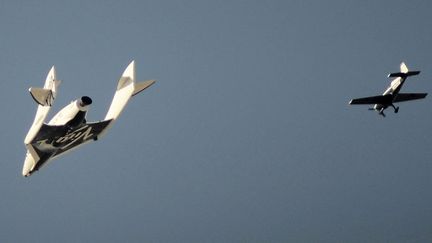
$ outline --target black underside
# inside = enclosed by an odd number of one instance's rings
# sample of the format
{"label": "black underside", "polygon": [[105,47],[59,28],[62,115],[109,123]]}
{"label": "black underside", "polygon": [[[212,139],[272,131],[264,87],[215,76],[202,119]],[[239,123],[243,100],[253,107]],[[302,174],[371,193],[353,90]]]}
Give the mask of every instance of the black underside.
{"label": "black underside", "polygon": [[44,124],[36,137],[31,144],[40,158],[36,165],[34,170],[38,170],[42,166],[48,161],[53,158],[69,150],[92,140],[97,140],[99,135],[105,130],[112,120],[90,123],[81,122],[78,126],[68,127],[67,125],[63,126],[52,126]]}

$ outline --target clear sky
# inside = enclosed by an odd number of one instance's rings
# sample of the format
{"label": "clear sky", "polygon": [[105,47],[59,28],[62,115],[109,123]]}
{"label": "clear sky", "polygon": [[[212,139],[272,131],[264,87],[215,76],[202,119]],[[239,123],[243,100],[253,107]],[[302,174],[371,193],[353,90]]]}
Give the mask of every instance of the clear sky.
{"label": "clear sky", "polygon": [[[432,125],[432,96],[420,101],[401,104],[398,115],[388,109],[386,119],[367,110],[367,106],[348,107],[350,98],[381,94],[388,84],[387,73],[398,71],[400,62],[404,60],[411,69],[423,71],[420,75],[409,79],[402,90],[408,92],[432,92],[431,1],[259,1],[251,0],[215,1],[199,0],[184,1],[1,1],[0,6],[0,100],[4,113],[0,122],[2,137],[0,172],[0,242],[422,242],[432,239]],[[62,83],[51,116],[72,100],[83,95],[91,96],[94,101],[87,120],[98,120],[104,117],[122,71],[133,58],[136,62],[137,79],[158,79],[156,84],[131,100],[119,120],[105,138],[57,159],[29,178],[22,178],[21,173],[25,152],[23,140],[33,120],[36,106],[27,91],[30,86],[42,86],[49,68],[54,64]]]}

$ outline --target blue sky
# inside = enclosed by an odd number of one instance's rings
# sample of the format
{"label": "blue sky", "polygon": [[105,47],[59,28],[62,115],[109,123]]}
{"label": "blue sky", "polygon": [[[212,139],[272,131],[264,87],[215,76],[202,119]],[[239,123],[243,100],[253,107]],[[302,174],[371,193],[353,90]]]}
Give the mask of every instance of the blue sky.
{"label": "blue sky", "polygon": [[[0,242],[13,242],[138,242],[424,242],[432,238],[431,145],[432,104],[429,96],[425,100],[400,104],[400,111],[395,115],[389,108],[385,119],[361,106],[348,107],[350,98],[380,94],[388,84],[387,73],[398,71],[401,60],[411,68],[421,70],[421,75],[408,79],[403,92],[430,92],[432,79],[430,15],[431,3],[427,1],[234,1],[44,1],[40,2],[4,1],[0,4],[0,70],[2,76],[0,101],[5,112],[0,127],[4,138],[0,168]],[[27,90],[30,86],[42,86],[50,66],[55,65],[58,77],[63,81],[51,115],[77,97],[88,95],[94,100],[87,120],[98,120],[104,117],[114,92],[118,78],[131,60],[136,60],[137,79],[158,79],[156,84],[132,100],[118,121],[104,139],[88,145],[53,162],[29,178],[22,178],[21,173],[25,152],[23,140],[32,122],[36,107]]]}

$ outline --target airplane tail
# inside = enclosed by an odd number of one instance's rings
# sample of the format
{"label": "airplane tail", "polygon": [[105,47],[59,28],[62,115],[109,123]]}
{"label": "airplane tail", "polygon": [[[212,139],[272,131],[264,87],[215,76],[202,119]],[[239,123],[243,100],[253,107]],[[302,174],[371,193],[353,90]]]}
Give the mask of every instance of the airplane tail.
{"label": "airplane tail", "polygon": [[111,121],[109,125],[100,133],[98,137],[102,137],[106,132],[113,124],[115,120],[119,117],[121,113],[126,106],[132,96],[136,95],[156,82],[155,80],[150,80],[142,82],[135,82],[135,61],[132,61],[127,67],[120,78],[117,85],[117,89],[115,93],[110,106],[104,120],[107,121]]}
{"label": "airplane tail", "polygon": [[117,88],[113,98],[110,106],[104,120],[112,120],[107,128],[98,136],[100,137],[102,136],[119,116],[127,104],[131,97],[139,93],[150,86],[155,83],[155,80],[151,80],[140,82],[135,82],[135,61],[132,61],[126,68],[118,82]]}
{"label": "airplane tail", "polygon": [[404,62],[403,61],[400,65],[400,72],[395,73],[391,73],[387,76],[390,78],[391,77],[398,77],[405,78],[411,76],[417,75],[421,72],[419,71],[410,71]]}
{"label": "airplane tail", "polygon": [[24,141],[25,144],[29,144],[34,138],[41,127],[46,118],[53,103],[55,99],[57,94],[58,86],[60,85],[61,81],[57,79],[54,65],[50,70],[46,78],[45,83],[43,88],[30,88],[29,91],[34,100],[38,103],[38,106],[34,121]]}
{"label": "airplane tail", "polygon": [[125,70],[122,75],[118,82],[118,86],[109,109],[106,115],[105,120],[116,119],[120,114],[128,102],[131,97],[139,93],[150,86],[155,83],[155,80],[150,80],[142,82],[135,82],[135,61],[132,61]]}

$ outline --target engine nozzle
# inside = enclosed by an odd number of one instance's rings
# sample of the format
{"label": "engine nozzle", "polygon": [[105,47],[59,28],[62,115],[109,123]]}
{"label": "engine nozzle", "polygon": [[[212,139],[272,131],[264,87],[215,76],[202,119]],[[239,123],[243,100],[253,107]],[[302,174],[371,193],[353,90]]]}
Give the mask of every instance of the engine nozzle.
{"label": "engine nozzle", "polygon": [[84,107],[92,104],[92,100],[91,98],[87,96],[83,96],[82,98],[81,96],[80,105],[82,107]]}

